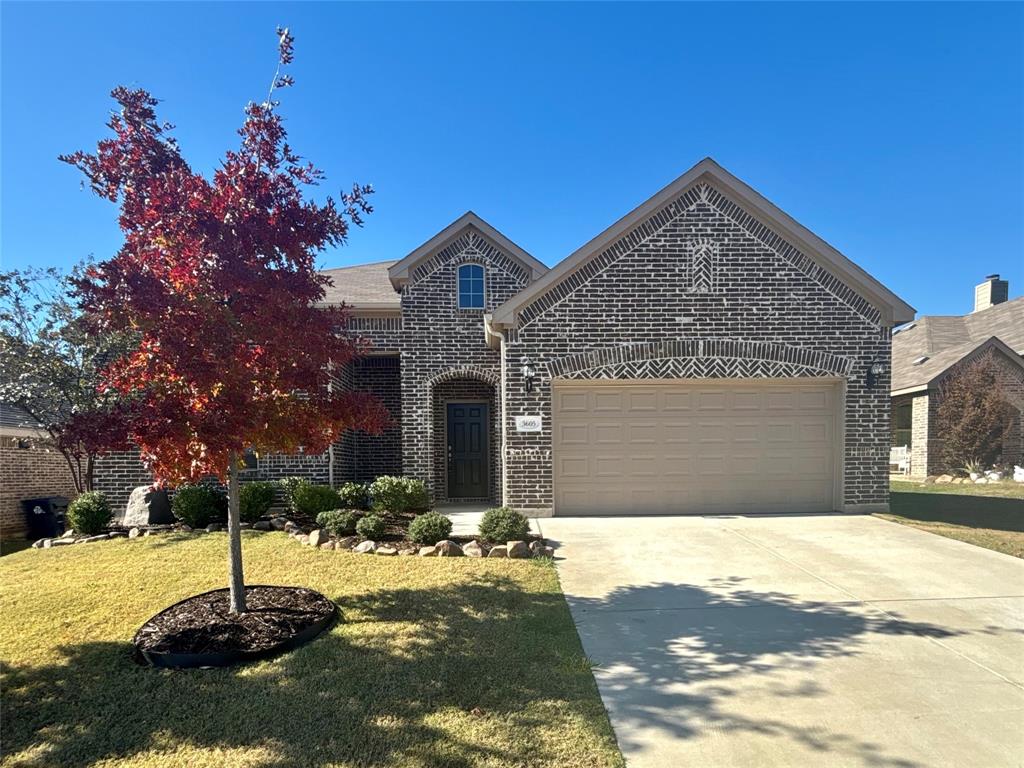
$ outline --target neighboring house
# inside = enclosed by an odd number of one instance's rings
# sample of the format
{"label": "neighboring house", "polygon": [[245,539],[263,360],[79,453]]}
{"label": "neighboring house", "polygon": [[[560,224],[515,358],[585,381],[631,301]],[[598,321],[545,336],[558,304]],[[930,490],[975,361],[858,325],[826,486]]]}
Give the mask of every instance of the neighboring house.
{"label": "neighboring house", "polygon": [[77,495],[72,473],[63,455],[53,447],[46,432],[23,408],[7,403],[0,403],[0,537],[21,537],[26,529],[21,500],[49,496],[61,496],[71,499]]}
{"label": "neighboring house", "polygon": [[949,469],[942,461],[942,436],[937,427],[936,410],[941,386],[958,365],[989,355],[999,370],[1002,388],[1018,413],[1003,446],[1003,461],[1024,464],[1024,434],[1020,412],[1024,407],[1024,296],[1008,301],[1008,282],[990,274],[975,290],[975,309],[966,316],[926,316],[894,332],[893,343],[892,406],[892,445],[910,447],[910,475],[927,476]]}
{"label": "neighboring house", "polygon": [[[550,270],[472,212],[466,214],[400,260],[329,270],[334,284],[325,300],[352,307],[350,330],[372,341],[373,353],[341,374],[337,385],[378,392],[395,416],[396,426],[382,437],[348,434],[311,468],[310,477],[336,484],[392,472],[422,478],[438,503],[465,501],[507,505],[537,514],[730,513],[886,509],[888,499],[890,328],[913,319],[914,310],[837,251],[711,160],[707,158]],[[263,465],[254,469],[255,476],[274,476],[288,467]],[[110,461],[110,477],[126,463]]]}

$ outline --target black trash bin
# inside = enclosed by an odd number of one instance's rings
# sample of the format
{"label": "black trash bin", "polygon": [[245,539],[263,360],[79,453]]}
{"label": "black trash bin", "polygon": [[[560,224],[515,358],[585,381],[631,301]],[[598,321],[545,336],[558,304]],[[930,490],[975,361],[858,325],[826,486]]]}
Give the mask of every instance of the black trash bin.
{"label": "black trash bin", "polygon": [[28,537],[32,540],[57,537],[65,532],[66,520],[66,513],[69,501],[66,497],[51,496],[22,500],[22,505],[25,512],[28,532]]}

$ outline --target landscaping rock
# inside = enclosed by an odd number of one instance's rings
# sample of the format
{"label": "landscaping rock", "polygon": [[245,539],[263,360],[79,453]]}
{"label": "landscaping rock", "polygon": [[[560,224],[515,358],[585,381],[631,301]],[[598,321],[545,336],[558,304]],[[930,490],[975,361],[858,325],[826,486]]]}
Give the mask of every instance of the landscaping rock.
{"label": "landscaping rock", "polygon": [[923,483],[926,484],[934,484],[936,481],[936,476],[929,476],[924,479]]}
{"label": "landscaping rock", "polygon": [[118,531],[113,531],[108,534],[108,537],[112,539],[117,538],[125,538],[129,535],[126,531],[120,530],[116,530]]}
{"label": "landscaping rock", "polygon": [[54,539],[48,540],[43,546],[46,548],[69,545],[83,542],[83,539],[65,539],[61,538],[59,539]]}
{"label": "landscaping rock", "polygon": [[436,545],[426,546],[420,547],[418,551],[418,555],[424,557],[428,557],[437,556],[437,549]]}
{"label": "landscaping rock", "polygon": [[524,541],[509,541],[506,546],[508,551],[506,555],[510,558],[521,559],[531,558],[531,553],[529,545]]}
{"label": "landscaping rock", "polygon": [[[292,522],[282,517],[275,517],[268,522],[269,526],[275,530],[286,530],[287,526]],[[261,521],[257,525],[261,524],[265,521]]]}
{"label": "landscaping rock", "polygon": [[268,531],[275,530],[273,526],[271,521],[265,520],[261,520],[253,525],[253,529],[257,531]]}
{"label": "landscaping rock", "polygon": [[252,529],[252,524],[243,521],[239,523],[239,529],[242,530]]}
{"label": "landscaping rock", "polygon": [[301,544],[306,545],[310,544],[310,539],[309,535],[305,534],[301,534],[296,536],[296,538]]}
{"label": "landscaping rock", "polygon": [[361,542],[354,547],[352,551],[358,553],[374,553],[377,547],[376,543],[371,540],[367,540],[362,542]]}
{"label": "landscaping rock", "polygon": [[399,556],[412,556],[417,554],[417,550],[413,549],[403,549],[398,551]]}
{"label": "landscaping rock", "polygon": [[132,539],[140,537],[143,533],[141,529],[137,527],[134,527],[129,530],[128,535],[129,538]]}
{"label": "landscaping rock", "polygon": [[484,550],[478,541],[474,540],[462,546],[463,553],[467,556],[472,557],[481,558],[485,556]]}
{"label": "landscaping rock", "polygon": [[334,550],[336,547],[336,543],[333,541],[326,541],[319,545],[320,548],[326,550]]}
{"label": "landscaping rock", "polygon": [[952,480],[952,484],[961,484],[964,482],[965,478],[957,477]]}
{"label": "landscaping rock", "polygon": [[352,535],[338,540],[338,549],[343,549],[350,550],[362,540],[359,536]]}
{"label": "landscaping rock", "polygon": [[106,533],[87,537],[81,540],[84,543],[91,543],[99,541],[108,540],[110,535]]}
{"label": "landscaping rock", "polygon": [[[193,531],[192,527],[184,523],[179,526],[180,531],[188,533]],[[147,531],[147,535],[152,532],[151,531]]]}
{"label": "landscaping rock", "polygon": [[543,557],[554,558],[554,550],[552,547],[543,545],[535,548],[531,548],[534,557],[539,558]]}
{"label": "landscaping rock", "polygon": [[437,557],[456,557],[463,556],[464,553],[462,547],[455,542],[450,540],[443,540],[435,545]]}
{"label": "landscaping rock", "polygon": [[75,535],[75,531],[72,529],[66,529],[60,538],[73,538]]}
{"label": "landscaping rock", "polygon": [[205,531],[210,533],[222,531],[222,526],[215,523],[211,523],[205,527]]}
{"label": "landscaping rock", "polygon": [[129,498],[121,524],[126,527],[168,524],[175,522],[171,509],[171,505],[166,491],[161,489],[153,489],[147,485],[134,488]]}
{"label": "landscaping rock", "polygon": [[297,531],[301,531],[300,527],[292,521],[289,520],[285,522],[283,529],[287,532]]}
{"label": "landscaping rock", "polygon": [[952,475],[947,474],[943,474],[935,478],[935,483],[940,484],[951,483],[953,479],[954,479]]}
{"label": "landscaping rock", "polygon": [[322,544],[327,542],[330,538],[326,530],[322,529],[315,529],[308,535],[308,544],[314,547],[318,547]]}
{"label": "landscaping rock", "polygon": [[487,557],[492,558],[508,558],[508,548],[504,545],[497,545],[492,547],[488,553]]}
{"label": "landscaping rock", "polygon": [[385,556],[398,556],[398,550],[392,547],[381,546],[375,550],[375,554]]}
{"label": "landscaping rock", "polygon": [[32,548],[43,548],[48,547],[48,543],[52,539],[47,539],[43,538],[45,539],[40,539],[36,541],[32,544]]}
{"label": "landscaping rock", "polygon": [[979,477],[973,481],[976,484],[987,484],[990,482],[988,478],[983,477]]}

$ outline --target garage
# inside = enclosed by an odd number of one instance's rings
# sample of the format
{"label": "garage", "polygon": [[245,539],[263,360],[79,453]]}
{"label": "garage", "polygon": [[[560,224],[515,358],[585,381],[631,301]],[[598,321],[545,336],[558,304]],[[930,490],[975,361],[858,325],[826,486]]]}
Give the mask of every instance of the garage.
{"label": "garage", "polygon": [[554,381],[552,406],[554,505],[555,515],[688,514],[759,514],[829,511],[837,507],[840,464],[838,454],[841,401],[839,382],[831,379],[641,381]]}

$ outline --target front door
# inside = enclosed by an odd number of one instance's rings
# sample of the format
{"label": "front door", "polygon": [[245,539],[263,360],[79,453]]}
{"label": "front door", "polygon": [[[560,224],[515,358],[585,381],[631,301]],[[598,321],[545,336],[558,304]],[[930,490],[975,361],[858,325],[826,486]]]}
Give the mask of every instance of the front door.
{"label": "front door", "polygon": [[447,403],[447,447],[448,467],[447,492],[449,498],[485,498],[489,496],[489,479],[488,438],[489,408],[486,403]]}

